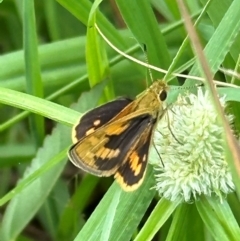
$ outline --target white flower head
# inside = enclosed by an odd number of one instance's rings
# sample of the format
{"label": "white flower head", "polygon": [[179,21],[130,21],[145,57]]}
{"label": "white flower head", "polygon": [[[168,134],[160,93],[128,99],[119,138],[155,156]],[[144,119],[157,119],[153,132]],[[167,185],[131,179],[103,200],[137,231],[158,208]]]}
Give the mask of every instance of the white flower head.
{"label": "white flower head", "polygon": [[[200,88],[197,95],[191,94],[187,96],[180,96],[175,104],[167,112],[159,122],[156,128],[153,139],[153,146],[150,152],[150,162],[155,168],[156,188],[160,195],[172,201],[179,199],[188,202],[203,194],[209,196],[214,194],[222,200],[223,196],[234,190],[234,186],[231,174],[227,163],[225,159],[224,149],[223,128],[219,123],[215,109],[208,91],[204,93]],[[225,98],[223,97],[219,99],[223,107],[225,104]],[[228,120],[231,122],[233,117],[227,116]]]}

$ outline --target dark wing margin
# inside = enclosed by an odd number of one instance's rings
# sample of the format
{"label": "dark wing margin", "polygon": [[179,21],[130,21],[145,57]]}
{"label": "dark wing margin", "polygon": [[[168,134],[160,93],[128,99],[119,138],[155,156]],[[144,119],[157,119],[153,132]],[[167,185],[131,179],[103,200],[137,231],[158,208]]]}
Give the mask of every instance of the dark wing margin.
{"label": "dark wing margin", "polygon": [[107,103],[91,110],[82,116],[78,123],[73,127],[72,134],[72,139],[74,143],[75,143],[84,137],[95,131],[97,129],[104,125],[120,112],[128,105],[133,101],[130,99],[125,98],[121,98]]}

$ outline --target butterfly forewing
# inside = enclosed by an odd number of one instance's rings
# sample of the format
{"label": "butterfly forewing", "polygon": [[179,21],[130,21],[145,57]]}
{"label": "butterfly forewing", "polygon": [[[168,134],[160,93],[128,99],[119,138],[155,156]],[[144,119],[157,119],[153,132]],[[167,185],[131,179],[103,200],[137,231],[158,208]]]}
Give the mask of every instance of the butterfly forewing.
{"label": "butterfly forewing", "polygon": [[109,122],[109,121],[119,113],[128,105],[133,101],[130,99],[125,98],[121,98],[107,103],[103,105],[91,110],[82,116],[78,123],[74,126],[72,134],[72,138],[74,143],[78,142],[79,140],[93,132],[97,129]]}

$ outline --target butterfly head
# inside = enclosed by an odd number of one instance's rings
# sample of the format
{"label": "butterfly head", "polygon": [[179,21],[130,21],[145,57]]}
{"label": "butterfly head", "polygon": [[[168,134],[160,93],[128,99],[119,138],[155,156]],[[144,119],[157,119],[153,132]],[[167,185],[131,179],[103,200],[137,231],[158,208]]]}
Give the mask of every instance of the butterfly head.
{"label": "butterfly head", "polygon": [[154,93],[157,97],[157,98],[160,102],[164,102],[166,100],[167,96],[167,92],[168,88],[167,84],[163,81],[155,81],[150,87],[150,91],[154,92]]}

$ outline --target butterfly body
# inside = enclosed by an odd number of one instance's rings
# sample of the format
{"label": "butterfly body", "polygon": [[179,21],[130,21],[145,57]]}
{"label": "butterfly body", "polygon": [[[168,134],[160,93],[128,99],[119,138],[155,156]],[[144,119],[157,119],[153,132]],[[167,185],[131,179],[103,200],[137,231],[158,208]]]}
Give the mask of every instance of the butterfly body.
{"label": "butterfly body", "polygon": [[133,100],[123,98],[112,101],[87,112],[73,128],[72,137],[74,144],[69,151],[69,158],[73,164],[87,172],[99,176],[109,176],[113,175],[120,185],[125,191],[132,191],[138,188],[142,183],[146,169],[148,157],[149,148],[151,144],[153,131],[158,120],[163,116],[164,112],[163,103],[167,96],[167,85],[162,81],[156,81],[145,91]]}

